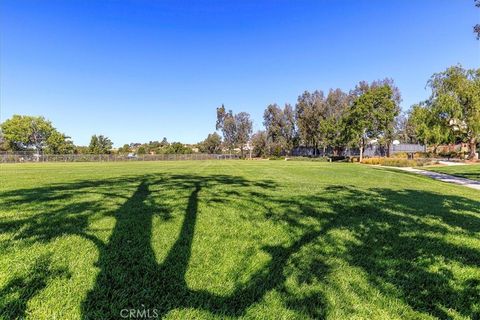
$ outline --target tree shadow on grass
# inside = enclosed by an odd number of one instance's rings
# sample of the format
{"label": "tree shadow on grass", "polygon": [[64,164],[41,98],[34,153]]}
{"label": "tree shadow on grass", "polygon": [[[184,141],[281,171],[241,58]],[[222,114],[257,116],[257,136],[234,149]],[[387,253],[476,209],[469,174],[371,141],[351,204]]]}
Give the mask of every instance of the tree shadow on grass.
{"label": "tree shadow on grass", "polygon": [[[271,260],[269,264],[251,277],[247,285],[239,286],[230,296],[220,296],[206,291],[189,289],[186,280],[186,274],[190,258],[198,210],[199,194],[202,189],[216,185],[239,187],[246,186],[273,187],[274,183],[262,184],[247,182],[243,180],[215,176],[199,177],[171,176],[167,181],[142,182],[135,193],[116,213],[117,223],[108,244],[101,250],[98,264],[100,271],[94,288],[88,295],[83,306],[83,317],[91,319],[116,317],[131,310],[154,310],[156,316],[163,317],[174,309],[191,308],[199,309],[223,316],[239,316],[245,313],[247,308],[260,301],[268,291],[276,288],[281,289],[285,280],[283,270],[289,257],[313,238],[313,233],[306,234],[289,247],[267,247],[263,249],[270,254]],[[185,215],[178,237],[161,264],[157,263],[151,244],[152,214],[155,210],[147,200],[150,196],[149,186],[156,183],[190,189]],[[321,316],[320,310],[324,310],[321,297],[315,297],[316,308],[310,308],[309,312]],[[232,196],[231,190],[224,190],[222,194]],[[222,202],[222,196],[217,194],[216,202]],[[291,298],[292,309],[300,303],[295,304]],[[238,198],[241,193],[233,191]]]}
{"label": "tree shadow on grass", "polygon": [[[293,262],[299,283],[307,285],[316,281],[322,282],[331,271],[322,254],[296,257],[300,251],[322,239],[338,257],[364,272],[371,286],[378,289],[383,295],[400,300],[415,311],[441,318],[449,318],[448,309],[453,310],[462,316],[474,318],[479,316],[480,286],[478,279],[470,278],[460,281],[449,267],[451,263],[473,268],[480,266],[479,249],[444,239],[446,234],[477,239],[480,228],[480,202],[458,196],[445,195],[420,190],[361,189],[350,186],[330,186],[313,195],[286,195],[276,191],[267,195],[264,191],[277,188],[276,184],[270,181],[249,181],[240,177],[217,175],[166,175],[133,177],[26,190],[20,194],[4,194],[3,202],[10,206],[21,203],[43,204],[53,199],[70,200],[78,192],[86,191],[112,197],[111,187],[117,189],[122,186],[130,195],[118,209],[112,210],[100,202],[91,200],[52,207],[49,211],[24,219],[0,222],[0,230],[14,233],[13,240],[49,241],[63,234],[80,235],[93,242],[99,250],[99,259],[96,266],[100,269],[95,284],[82,304],[82,317],[89,319],[118,318],[123,310],[155,309],[157,316],[163,317],[173,310],[189,308],[207,311],[214,315],[234,317],[245,315],[249,308],[259,302],[272,290],[282,293],[284,306],[303,315],[318,319],[327,317],[327,301],[320,292],[299,297],[286,288],[287,266]],[[223,296],[204,290],[190,289],[186,281],[186,274],[191,256],[201,192],[216,186],[223,187],[209,203],[227,205],[233,200],[243,199],[262,208],[264,217],[253,211],[245,219],[266,219],[280,223],[291,232],[293,240],[286,245],[266,246],[261,249],[270,256],[270,261],[250,276],[248,281],[237,285],[231,294]],[[183,204],[185,213],[179,234],[162,263],[158,263],[152,245],[152,219],[155,214],[168,221],[175,208],[161,201],[162,191],[152,191],[155,187],[189,193],[187,203]],[[115,216],[116,223],[108,242],[104,243],[89,232],[92,217],[100,212],[103,216]],[[330,233],[337,230],[350,232],[355,239],[340,242]]]}
{"label": "tree shadow on grass", "polygon": [[24,319],[26,315],[27,302],[35,296],[47,286],[49,281],[61,277],[69,277],[70,275],[66,269],[62,268],[55,268],[51,266],[51,254],[45,254],[36,259],[31,269],[24,276],[17,276],[10,280],[0,291],[0,317],[7,319]]}
{"label": "tree shadow on grass", "polygon": [[366,274],[372,286],[378,289],[387,296],[398,298],[414,310],[440,318],[449,318],[453,316],[446,311],[451,310],[465,317],[476,318],[480,317],[480,285],[474,274],[460,281],[452,269],[452,265],[459,265],[463,268],[478,268],[480,264],[480,252],[478,247],[453,240],[444,235],[456,236],[460,239],[467,238],[479,241],[480,219],[480,202],[461,197],[411,189],[397,190],[373,188],[364,191],[354,187],[332,186],[325,190],[335,194],[335,198],[322,196],[315,199],[305,199],[305,203],[327,203],[334,213],[323,228],[333,230],[350,230],[355,240],[335,244],[332,239],[332,247],[346,246],[347,250],[340,256],[352,266],[360,267]]}

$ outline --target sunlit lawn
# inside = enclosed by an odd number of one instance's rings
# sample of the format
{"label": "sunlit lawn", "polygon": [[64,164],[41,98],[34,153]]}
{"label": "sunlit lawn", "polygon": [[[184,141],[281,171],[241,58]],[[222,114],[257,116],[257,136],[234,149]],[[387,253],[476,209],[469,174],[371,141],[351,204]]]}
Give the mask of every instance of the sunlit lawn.
{"label": "sunlit lawn", "polygon": [[430,170],[437,172],[444,173],[452,175],[480,181],[480,164],[475,164],[477,165],[468,165],[454,166],[450,166],[432,167]]}
{"label": "sunlit lawn", "polygon": [[0,167],[0,309],[2,318],[61,319],[92,319],[121,318],[122,310],[135,309],[148,311],[149,315],[174,319],[229,318],[287,319],[294,318],[368,319],[409,318],[480,318],[480,196],[478,191],[434,181],[425,177],[353,164],[271,161],[198,161],[194,162],[167,162],[4,165]]}

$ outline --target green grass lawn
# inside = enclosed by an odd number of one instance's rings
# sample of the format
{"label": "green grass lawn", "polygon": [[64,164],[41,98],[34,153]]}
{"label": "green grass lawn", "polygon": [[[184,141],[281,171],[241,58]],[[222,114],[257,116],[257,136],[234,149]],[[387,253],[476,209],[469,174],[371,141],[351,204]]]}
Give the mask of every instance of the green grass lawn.
{"label": "green grass lawn", "polygon": [[429,168],[429,170],[437,172],[444,173],[452,175],[466,178],[474,180],[480,181],[480,164],[476,164],[474,165],[451,166],[447,166],[435,167]]}
{"label": "green grass lawn", "polygon": [[173,162],[22,164],[0,165],[0,314],[2,318],[59,319],[94,319],[119,318],[131,309],[138,309],[140,314],[175,319],[247,318],[270,319],[316,318],[343,319],[424,319],[437,318],[478,319],[480,315],[480,196],[478,191],[432,180],[423,176],[353,164],[271,161],[197,161],[193,162]]}

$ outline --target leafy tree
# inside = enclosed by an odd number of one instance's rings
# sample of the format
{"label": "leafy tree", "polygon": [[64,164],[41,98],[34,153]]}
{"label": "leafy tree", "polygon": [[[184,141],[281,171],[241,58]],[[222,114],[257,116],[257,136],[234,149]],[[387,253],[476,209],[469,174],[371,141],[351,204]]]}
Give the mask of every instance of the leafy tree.
{"label": "leafy tree", "polygon": [[236,135],[236,142],[239,146],[241,154],[241,157],[243,157],[244,145],[247,144],[250,139],[252,133],[253,123],[251,119],[249,114],[245,112],[241,112],[237,114],[236,113],[235,117]]}
{"label": "leafy tree", "polygon": [[214,133],[208,135],[206,139],[200,143],[199,144],[199,148],[200,152],[206,153],[213,154],[221,153],[221,143],[222,145],[221,137],[218,133],[214,132]]}
{"label": "leafy tree", "polygon": [[131,152],[132,152],[132,151],[129,144],[124,144],[123,146],[118,149],[118,153],[121,154],[127,154]]}
{"label": "leafy tree", "polygon": [[285,148],[289,154],[294,147],[298,145],[298,136],[294,110],[290,104],[285,104],[283,111],[283,115],[285,123],[283,130],[283,136],[285,140]]}
{"label": "leafy tree", "polygon": [[166,153],[169,154],[186,154],[193,153],[192,149],[187,147],[183,144],[179,142],[172,142],[166,149]]}
{"label": "leafy tree", "polygon": [[332,146],[334,155],[338,155],[341,150],[345,147],[348,142],[345,133],[345,125],[346,123],[345,118],[347,114],[351,99],[351,96],[339,89],[332,90],[331,88],[325,102],[324,113],[320,125],[320,129],[324,147]]}
{"label": "leafy tree", "polygon": [[263,123],[266,129],[267,140],[268,142],[267,148],[270,154],[279,155],[284,152],[289,153],[293,147],[295,142],[296,136],[295,116],[292,107],[288,104],[286,104],[283,110],[276,104],[270,104],[264,112],[264,121]]}
{"label": "leafy tree", "polygon": [[441,144],[452,140],[451,132],[446,124],[447,123],[437,116],[431,105],[424,103],[413,105],[408,114],[408,125],[414,133],[416,140],[426,145],[431,145],[434,147],[434,151],[436,154],[437,147]]}
{"label": "leafy tree", "polygon": [[257,132],[253,134],[251,139],[253,148],[253,152],[252,153],[254,157],[263,157],[267,155],[268,149],[267,150],[268,138],[267,133],[264,131],[257,131]]}
{"label": "leafy tree", "polygon": [[45,153],[58,154],[69,154],[73,153],[75,148],[73,143],[68,136],[55,130],[54,130],[47,139],[46,143],[47,147],[45,149]]}
{"label": "leafy tree", "polygon": [[325,103],[324,95],[322,91],[316,91],[312,93],[306,91],[298,97],[295,109],[295,115],[299,133],[301,139],[306,146],[313,147],[315,155],[321,139],[321,132],[320,123],[324,117]]}
{"label": "leafy tree", "polygon": [[42,117],[27,116],[17,115],[13,115],[11,119],[7,119],[1,126],[1,129],[5,142],[11,150],[22,150],[34,148],[38,151],[42,151],[46,147],[48,139],[53,132],[57,130],[52,126],[51,122]]}
{"label": "leafy tree", "polygon": [[167,147],[169,144],[169,142],[168,142],[166,137],[164,137],[160,143],[159,147],[164,148],[162,147]]}
{"label": "leafy tree", "polygon": [[473,69],[467,70],[459,65],[450,67],[443,72],[437,73],[433,75],[428,84],[432,90],[432,94],[428,102],[439,121],[450,128],[454,134],[469,144],[469,159],[476,157],[476,148],[477,144],[480,139],[480,69]]}
{"label": "leafy tree", "polygon": [[253,124],[249,114],[245,112],[241,112],[237,114],[233,114],[232,110],[226,111],[226,110],[223,104],[221,107],[217,108],[217,116],[216,129],[222,131],[224,142],[229,149],[232,150],[237,146],[239,147],[241,152],[241,156],[243,157],[243,153],[244,145],[249,141],[252,131]]}
{"label": "leafy tree", "polygon": [[148,152],[147,151],[145,146],[140,146],[137,151],[137,154],[140,155],[144,155]]}
{"label": "leafy tree", "polygon": [[360,151],[360,160],[363,160],[363,151],[368,141],[372,139],[382,139],[388,148],[393,138],[395,123],[395,119],[399,113],[399,108],[400,96],[390,80],[385,80],[374,82],[370,85],[365,82],[359,83],[353,92],[354,98],[346,123],[346,131],[349,137],[358,144]]}
{"label": "leafy tree", "polygon": [[221,130],[223,135],[225,145],[229,148],[230,151],[234,149],[236,145],[237,130],[234,116],[232,110],[227,111],[222,103],[222,107],[217,108],[217,115],[216,130]]}
{"label": "leafy tree", "polygon": [[10,148],[8,143],[5,139],[2,132],[1,131],[0,129],[0,151],[8,151]]}
{"label": "leafy tree", "polygon": [[113,144],[111,140],[107,137],[102,135],[93,135],[90,142],[89,147],[89,152],[93,154],[108,154],[110,153],[113,146]]}

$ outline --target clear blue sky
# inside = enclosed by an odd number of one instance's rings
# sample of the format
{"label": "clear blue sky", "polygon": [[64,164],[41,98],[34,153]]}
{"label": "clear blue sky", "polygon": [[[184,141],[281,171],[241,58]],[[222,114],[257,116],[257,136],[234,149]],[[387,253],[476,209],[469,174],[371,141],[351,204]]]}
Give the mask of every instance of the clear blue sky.
{"label": "clear blue sky", "polygon": [[163,1],[157,0],[105,1],[43,1],[1,0],[0,4],[1,60],[1,121],[15,114],[42,115],[51,120],[59,130],[70,135],[77,144],[88,144],[91,134],[107,134],[118,147],[125,143],[158,140],[165,136],[171,141],[198,142],[215,129],[215,107],[223,103],[236,112],[247,111],[253,116],[255,129],[261,129],[263,109],[271,102],[295,104],[297,96],[305,90],[340,88],[348,90],[361,80],[369,81],[386,77],[393,77],[402,92],[404,109],[428,96],[425,85],[430,75],[458,62],[469,68],[480,66],[480,41],[475,40],[471,27],[479,21],[480,10],[475,8],[472,0],[445,0],[391,1],[381,0],[249,1]]}

